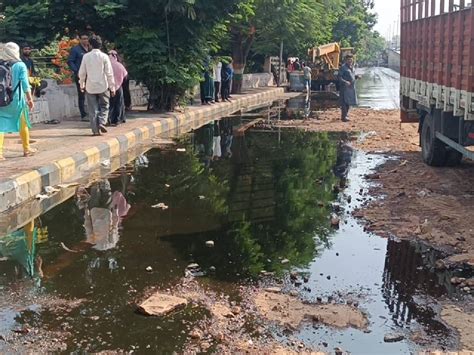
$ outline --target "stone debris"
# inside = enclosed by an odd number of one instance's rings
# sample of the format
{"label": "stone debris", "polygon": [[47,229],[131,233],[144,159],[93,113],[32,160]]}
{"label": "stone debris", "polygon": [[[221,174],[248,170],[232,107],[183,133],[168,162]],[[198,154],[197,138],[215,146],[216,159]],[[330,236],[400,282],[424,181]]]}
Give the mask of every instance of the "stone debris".
{"label": "stone debris", "polygon": [[138,306],[138,311],[141,313],[148,316],[164,316],[172,312],[187,307],[188,302],[185,298],[177,297],[158,292],[150,297]]}
{"label": "stone debris", "polygon": [[55,188],[51,186],[45,186],[44,189],[45,193],[48,194],[52,194],[58,192],[60,192],[60,189]]}
{"label": "stone debris", "polygon": [[157,203],[159,204],[152,205],[151,208],[158,209],[166,210],[169,209],[169,206],[165,205],[167,204],[161,203]]}
{"label": "stone debris", "polygon": [[265,289],[266,292],[273,293],[281,293],[282,291],[282,289],[278,287],[269,287]]}
{"label": "stone debris", "polygon": [[308,304],[304,303],[298,299],[289,295],[266,292],[259,292],[254,297],[255,304],[259,312],[264,318],[277,323],[283,324],[296,330],[306,318],[331,326],[339,328],[354,327],[354,328],[363,329],[367,327],[368,323],[367,319],[361,311],[351,306],[339,304],[329,304],[325,305],[319,304]]}
{"label": "stone debris", "polygon": [[390,334],[386,334],[384,337],[384,342],[389,343],[399,342],[405,339],[405,336],[402,334],[396,333],[392,333]]}
{"label": "stone debris", "polygon": [[340,225],[340,219],[337,215],[333,215],[331,218],[331,226],[335,228],[338,228]]}
{"label": "stone debris", "polygon": [[111,166],[111,161],[109,160],[104,160],[100,163],[102,167],[106,167],[106,168]]}

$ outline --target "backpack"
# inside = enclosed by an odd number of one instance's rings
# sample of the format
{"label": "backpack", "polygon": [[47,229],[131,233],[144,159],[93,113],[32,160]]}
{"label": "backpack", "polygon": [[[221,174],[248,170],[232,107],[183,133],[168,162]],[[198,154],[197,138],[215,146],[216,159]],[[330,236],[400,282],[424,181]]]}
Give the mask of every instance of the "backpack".
{"label": "backpack", "polygon": [[13,101],[13,97],[16,90],[20,88],[20,81],[15,88],[12,87],[13,83],[12,82],[13,78],[12,77],[12,68],[15,62],[0,61],[0,107],[5,107],[9,105]]}

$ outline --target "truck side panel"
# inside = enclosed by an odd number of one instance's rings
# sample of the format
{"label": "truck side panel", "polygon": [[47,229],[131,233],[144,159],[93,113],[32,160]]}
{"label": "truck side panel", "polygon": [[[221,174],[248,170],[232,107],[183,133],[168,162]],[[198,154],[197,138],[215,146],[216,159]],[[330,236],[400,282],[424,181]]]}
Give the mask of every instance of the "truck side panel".
{"label": "truck side panel", "polygon": [[454,116],[462,117],[466,120],[474,120],[473,94],[474,90],[474,7],[466,5],[465,1],[442,0],[401,0],[401,73],[402,121],[409,121],[418,104],[427,107],[433,107],[448,112],[453,112]]}

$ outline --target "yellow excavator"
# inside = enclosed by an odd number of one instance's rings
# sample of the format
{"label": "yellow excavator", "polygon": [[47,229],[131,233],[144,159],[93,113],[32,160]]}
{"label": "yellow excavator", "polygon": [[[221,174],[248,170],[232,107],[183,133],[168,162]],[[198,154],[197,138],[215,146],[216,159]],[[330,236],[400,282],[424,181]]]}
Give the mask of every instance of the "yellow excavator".
{"label": "yellow excavator", "polygon": [[321,90],[325,90],[326,85],[333,83],[337,86],[337,78],[338,72],[344,57],[349,54],[354,55],[354,48],[341,48],[340,43],[331,43],[310,49],[308,52],[310,63],[308,63],[312,68],[312,78],[314,90],[320,91]]}

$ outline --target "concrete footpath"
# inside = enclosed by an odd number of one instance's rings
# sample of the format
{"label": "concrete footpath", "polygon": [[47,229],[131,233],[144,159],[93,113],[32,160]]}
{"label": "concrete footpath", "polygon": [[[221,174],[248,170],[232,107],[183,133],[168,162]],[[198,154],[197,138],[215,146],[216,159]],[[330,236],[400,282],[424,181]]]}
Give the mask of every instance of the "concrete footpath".
{"label": "concrete footpath", "polygon": [[44,191],[44,187],[70,183],[82,177],[85,172],[92,170],[105,161],[121,155],[140,145],[150,143],[153,138],[162,137],[179,136],[212,121],[232,114],[241,110],[245,111],[262,104],[269,103],[282,97],[284,93],[283,88],[270,87],[250,90],[243,95],[233,95],[232,103],[221,103],[209,106],[192,106],[185,109],[184,113],[153,114],[145,112],[130,113],[127,123],[117,127],[111,127],[108,134],[98,137],[92,137],[88,122],[65,121],[58,125],[50,125],[42,124],[34,126],[31,133],[32,146],[40,150],[34,157],[22,158],[22,149],[18,135],[7,135],[5,142],[5,156],[8,160],[0,162],[0,213],[34,198]]}

